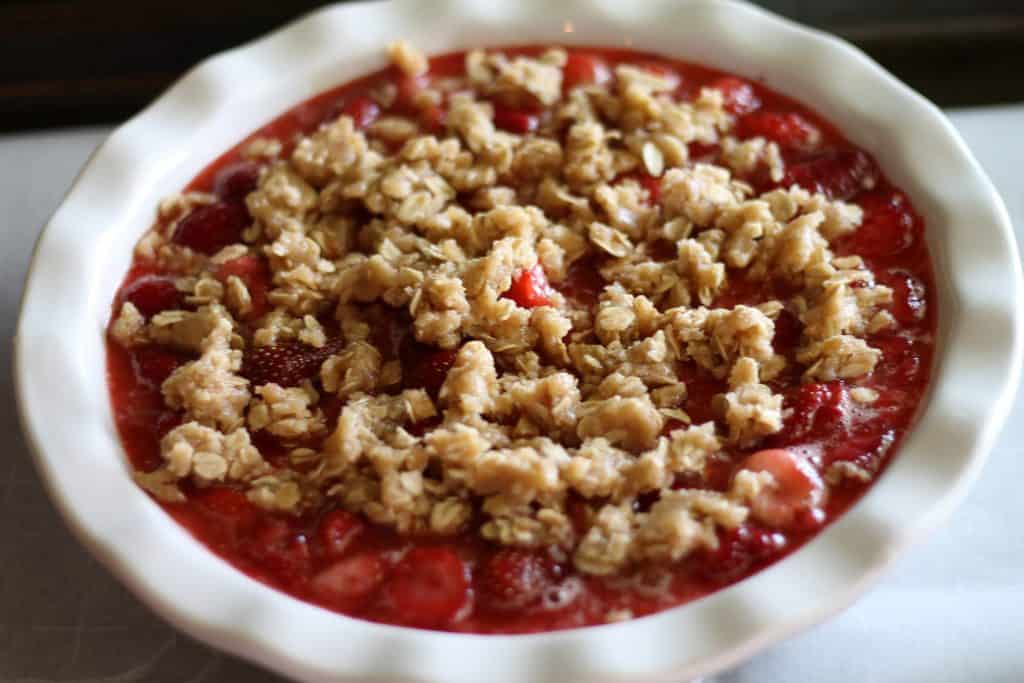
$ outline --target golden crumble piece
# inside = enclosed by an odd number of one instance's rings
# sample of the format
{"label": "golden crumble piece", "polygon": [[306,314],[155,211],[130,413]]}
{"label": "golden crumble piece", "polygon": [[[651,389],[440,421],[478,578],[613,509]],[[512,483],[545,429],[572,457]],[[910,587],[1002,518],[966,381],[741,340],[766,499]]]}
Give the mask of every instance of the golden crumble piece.
{"label": "golden crumble piece", "polygon": [[852,379],[871,374],[881,357],[881,351],[871,347],[862,339],[848,335],[837,335],[818,342],[814,342],[798,351],[797,360],[808,367],[804,374],[805,378],[823,381],[831,381],[837,379]]}
{"label": "golden crumble piece", "polygon": [[736,362],[729,378],[731,390],[720,397],[719,402],[724,419],[729,429],[729,440],[741,447],[751,446],[763,437],[782,430],[782,395],[773,394],[766,385],[759,383],[757,365],[754,359],[743,357]]}
{"label": "golden crumble piece", "polygon": [[588,574],[600,576],[614,574],[629,563],[634,539],[634,515],[628,504],[618,505],[604,505],[597,514],[593,524],[580,541],[573,555],[574,566],[581,571]]}
{"label": "golden crumble piece", "polygon": [[254,432],[264,430],[276,436],[286,439],[294,439],[322,434],[326,428],[323,417],[319,410],[311,410],[319,400],[319,395],[309,381],[300,386],[285,388],[273,383],[263,385],[255,388],[256,397],[249,407],[248,418],[249,428]]}
{"label": "golden crumble piece", "polygon": [[727,135],[722,141],[721,160],[731,169],[734,174],[748,175],[760,166],[766,167],[773,182],[780,182],[783,178],[785,166],[777,143],[758,137],[741,141]]}
{"label": "golden crumble piece", "polygon": [[404,40],[398,40],[390,43],[387,47],[387,53],[392,63],[408,76],[419,76],[427,72],[429,66],[427,58],[422,52]]}
{"label": "golden crumble piece", "polygon": [[378,349],[364,341],[356,341],[347,345],[340,353],[333,355],[324,361],[320,369],[320,377],[324,390],[343,398],[358,393],[366,393],[374,389],[381,383],[382,373],[382,358]]}
{"label": "golden crumble piece", "polygon": [[652,402],[649,396],[639,397],[615,397],[589,402],[581,406],[581,417],[578,424],[577,433],[581,439],[601,437],[628,450],[637,451],[653,447],[664,425],[664,417]]}
{"label": "golden crumble piece", "polygon": [[459,413],[480,415],[487,412],[493,408],[495,396],[497,392],[497,378],[493,357],[485,345],[478,341],[470,341],[458,351],[454,364],[448,373],[439,393],[440,403]]}
{"label": "golden crumble piece", "polygon": [[151,494],[158,500],[168,503],[184,503],[187,499],[178,486],[179,477],[166,468],[159,468],[151,472],[133,471],[133,478],[142,488]]}
{"label": "golden crumble piece", "polygon": [[243,428],[224,433],[196,422],[186,422],[167,433],[161,441],[161,455],[164,461],[164,468],[178,478],[192,477],[199,483],[231,481],[246,481],[267,471],[267,465],[256,448],[251,444],[249,433]]}
{"label": "golden crumble piece", "polygon": [[232,325],[227,319],[221,318],[201,345],[202,353],[201,357],[178,368],[165,380],[161,388],[166,403],[172,408],[183,409],[188,417],[208,426],[215,426],[227,432],[240,427],[244,421],[243,413],[250,400],[249,381],[237,374],[241,364],[241,352],[231,348]]}
{"label": "golden crumble piece", "polygon": [[132,302],[125,302],[121,307],[120,312],[110,328],[111,337],[125,348],[130,348],[146,341],[146,319]]}

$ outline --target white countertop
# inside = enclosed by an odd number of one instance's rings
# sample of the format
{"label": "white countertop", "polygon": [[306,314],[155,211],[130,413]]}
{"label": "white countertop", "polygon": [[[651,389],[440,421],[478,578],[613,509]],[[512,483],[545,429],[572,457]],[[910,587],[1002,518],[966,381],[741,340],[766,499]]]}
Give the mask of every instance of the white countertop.
{"label": "white countertop", "polygon": [[[1021,532],[1019,487],[1024,478],[1024,452],[1019,443],[1024,434],[1024,406],[1018,401],[981,477],[951,522],[901,560],[890,574],[844,614],[762,654],[735,671],[715,677],[714,683],[901,681],[1013,683],[1024,680],[1024,631],[1019,620],[1024,603],[1024,536]],[[282,680],[190,640],[154,617],[99,567],[65,530],[37,480],[16,419],[8,343],[0,354],[0,429],[9,443],[0,460],[0,683],[46,683],[62,681],[81,683],[264,683]],[[0,330],[8,340],[13,336],[24,274],[35,238],[88,155],[108,132],[105,128],[0,136]],[[1019,241],[1024,235],[1024,106],[955,111],[950,115],[1002,193],[1014,220]],[[103,228],[83,224],[83,234]]]}

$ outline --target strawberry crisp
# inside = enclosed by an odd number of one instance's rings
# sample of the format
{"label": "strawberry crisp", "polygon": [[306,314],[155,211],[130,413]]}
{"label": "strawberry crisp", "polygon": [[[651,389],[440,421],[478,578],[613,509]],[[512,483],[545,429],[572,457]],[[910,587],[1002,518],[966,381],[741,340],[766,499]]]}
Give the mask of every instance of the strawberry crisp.
{"label": "strawberry crisp", "polygon": [[871,159],[810,110],[755,83],[690,64],[625,50],[542,48],[478,50],[428,59],[406,43],[395,43],[388,69],[328,92],[282,115],[213,163],[180,194],[163,201],[113,305],[109,331],[109,382],[117,425],[139,483],[202,543],[253,578],[331,610],[384,623],[479,633],[544,631],[629,619],[684,603],[748,576],[801,545],[853,503],[881,471],[910,425],[927,384],[936,328],[933,283],[921,218]]}

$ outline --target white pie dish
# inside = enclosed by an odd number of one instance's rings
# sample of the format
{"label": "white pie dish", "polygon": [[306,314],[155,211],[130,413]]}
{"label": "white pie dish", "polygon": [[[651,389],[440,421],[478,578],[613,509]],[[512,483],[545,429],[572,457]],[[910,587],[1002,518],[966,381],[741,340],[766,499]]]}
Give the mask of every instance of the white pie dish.
{"label": "white pie dish", "polygon": [[[115,133],[91,161],[41,238],[28,280],[16,346],[16,376],[23,422],[45,480],[72,529],[108,567],[157,612],[194,636],[301,680],[563,681],[683,679],[719,669],[844,607],[905,547],[949,513],[980,466],[1008,409],[1021,358],[1021,269],[1006,212],[991,186],[943,116],[856,51],[836,40],[792,25],[745,5],[705,1],[664,3],[568,2],[556,6],[543,2],[485,3],[457,0],[452,2],[351,5],[325,10],[256,43],[212,60],[191,73],[153,106]],[[696,603],[625,624],[533,636],[493,637],[454,635],[383,626],[341,617],[263,587],[220,561],[173,522],[133,484],[113,426],[105,385],[103,333],[113,293],[129,263],[132,245],[150,223],[152,207],[248,132],[296,102],[383,64],[383,43],[403,36],[430,52],[499,44],[552,42],[634,46],[756,77],[818,109],[857,143],[872,151],[895,184],[905,188],[926,218],[939,284],[940,331],[934,380],[917,426],[884,476],[850,512],[800,551],[766,571]],[[81,226],[103,226],[83,240]]]}

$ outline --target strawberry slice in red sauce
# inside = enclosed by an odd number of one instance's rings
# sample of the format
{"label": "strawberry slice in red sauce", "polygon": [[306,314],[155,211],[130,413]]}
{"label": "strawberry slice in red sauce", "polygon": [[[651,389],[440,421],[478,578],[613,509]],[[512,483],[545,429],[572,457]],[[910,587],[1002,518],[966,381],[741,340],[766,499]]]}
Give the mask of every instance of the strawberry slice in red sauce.
{"label": "strawberry slice in red sauce", "polygon": [[420,112],[419,117],[421,124],[426,132],[437,135],[444,133],[447,117],[447,107],[439,105],[430,105],[423,108]]}
{"label": "strawberry slice in red sauce", "polygon": [[811,440],[833,434],[840,439],[845,432],[848,420],[849,406],[849,397],[845,387],[839,380],[825,383],[811,383],[800,385],[787,397],[786,404],[793,410],[786,422],[785,428],[776,439],[782,439],[787,443],[796,443],[802,440]]}
{"label": "strawberry slice in red sauce", "polygon": [[262,165],[256,161],[248,160],[243,160],[227,166],[220,170],[215,177],[213,190],[214,194],[226,202],[239,204],[244,203],[247,195],[256,189],[258,182]]}
{"label": "strawberry slice in red sauce", "polygon": [[211,256],[224,247],[240,242],[242,232],[250,223],[250,216],[243,205],[220,201],[211,204],[198,206],[180,220],[172,236],[172,242]]}
{"label": "strawberry slice in red sauce", "polygon": [[816,526],[821,517],[820,513],[803,514],[818,509],[826,494],[825,485],[815,467],[806,457],[788,449],[770,448],[752,453],[742,464],[742,469],[752,472],[765,472],[771,475],[774,486],[762,488],[750,501],[751,515],[756,519],[774,528],[790,528],[810,523]]}
{"label": "strawberry slice in red sauce", "polygon": [[735,77],[722,77],[712,82],[709,87],[720,90],[723,95],[725,108],[731,113],[738,116],[742,116],[757,110],[761,107],[761,102],[750,83]]}
{"label": "strawberry slice in red sauce", "polygon": [[785,535],[749,524],[743,524],[734,529],[721,531],[719,537],[719,548],[704,553],[697,557],[699,570],[702,574],[715,583],[728,583],[743,577],[757,564],[777,554],[786,544]]}
{"label": "strawberry slice in red sauce", "polygon": [[513,133],[523,135],[536,131],[540,124],[540,116],[537,112],[526,109],[514,109],[503,107],[495,107],[494,123],[497,128]]}
{"label": "strawberry slice in red sauce", "polygon": [[387,569],[386,564],[378,554],[367,553],[340,560],[314,575],[310,585],[314,593],[321,599],[333,607],[350,610],[357,609],[369,601],[384,580]]}
{"label": "strawberry slice in red sauce", "polygon": [[310,550],[305,535],[283,520],[267,517],[261,519],[258,528],[243,538],[242,549],[249,557],[279,577],[289,580],[302,576],[308,571],[310,564]]}
{"label": "strawberry slice in red sauce", "polygon": [[121,300],[130,302],[147,318],[166,310],[171,310],[179,308],[182,302],[182,295],[175,285],[175,280],[174,276],[154,275],[143,275],[124,287],[121,293]]}
{"label": "strawberry slice in red sauce", "polygon": [[880,173],[874,161],[864,151],[852,149],[826,150],[819,154],[789,164],[781,184],[784,188],[796,184],[812,192],[819,192],[834,200],[848,200],[865,191],[873,189],[880,181]]}
{"label": "strawberry slice in red sauce", "polygon": [[536,553],[518,549],[502,549],[491,555],[477,571],[476,579],[480,598],[489,608],[500,610],[512,610],[523,609],[538,602],[546,589],[553,585],[545,560]]}
{"label": "strawberry slice in red sauce", "polygon": [[341,114],[352,118],[354,125],[357,130],[362,130],[369,126],[378,119],[381,113],[380,107],[374,100],[367,96],[357,96],[350,100],[342,107]]}
{"label": "strawberry slice in red sauce", "polygon": [[760,136],[776,142],[784,150],[798,150],[811,148],[821,138],[821,132],[815,125],[799,114],[794,112],[783,113],[771,111],[756,111],[739,119],[736,128],[737,135],[743,139]]}
{"label": "strawberry slice in red sauce", "polygon": [[874,376],[880,380],[886,380],[897,385],[906,386],[915,383],[925,368],[921,354],[914,341],[897,334],[887,334],[874,337],[869,340],[870,345],[882,351],[882,361],[875,370]]}
{"label": "strawberry slice in red sauce", "polygon": [[387,597],[401,620],[407,623],[420,626],[440,626],[450,621],[465,604],[468,598],[469,585],[466,566],[452,549],[444,547],[419,547],[410,550],[396,566],[384,590]]}
{"label": "strawberry slice in red sauce", "polygon": [[131,356],[132,367],[140,383],[158,389],[167,378],[179,367],[189,360],[187,356],[172,350],[155,346],[145,346],[133,349]]}
{"label": "strawberry slice in red sauce", "polygon": [[858,229],[838,242],[837,249],[844,253],[855,253],[868,257],[891,257],[901,253],[915,243],[921,228],[917,219],[902,193],[887,189],[881,189],[858,197],[857,202],[862,208],[864,212],[862,223]]}
{"label": "strawberry slice in red sauce", "polygon": [[249,379],[254,386],[272,383],[285,387],[295,386],[317,375],[322,364],[329,356],[340,350],[343,342],[339,339],[332,339],[322,348],[311,347],[299,342],[286,342],[276,345],[257,347],[247,350],[243,357],[241,375]]}
{"label": "strawberry slice in red sauce", "polygon": [[531,268],[522,270],[513,276],[511,286],[502,296],[512,299],[519,307],[528,308],[550,305],[554,292],[549,283],[542,265],[538,264]]}
{"label": "strawberry slice in red sauce", "polygon": [[878,278],[880,283],[893,288],[893,302],[890,310],[899,325],[909,327],[920,324],[926,313],[925,287],[921,280],[909,272],[901,270],[895,270],[884,273]]}
{"label": "strawberry slice in red sauce", "polygon": [[214,486],[209,488],[200,490],[194,494],[193,499],[209,512],[230,523],[240,525],[245,525],[254,521],[259,515],[258,509],[251,503],[243,492],[237,489],[224,486]]}
{"label": "strawberry slice in red sauce", "polygon": [[660,202],[661,190],[661,178],[652,176],[645,173],[640,173],[637,178],[642,187],[648,191],[648,201],[652,204],[657,204]]}
{"label": "strawberry slice in red sauce", "polygon": [[563,70],[563,88],[566,92],[580,86],[603,85],[611,80],[612,74],[606,61],[598,55],[581,52],[570,52]]}
{"label": "strawberry slice in red sauce", "polygon": [[342,557],[355,539],[366,529],[366,525],[359,517],[345,510],[332,510],[321,519],[316,534],[317,547],[323,556],[333,559]]}

